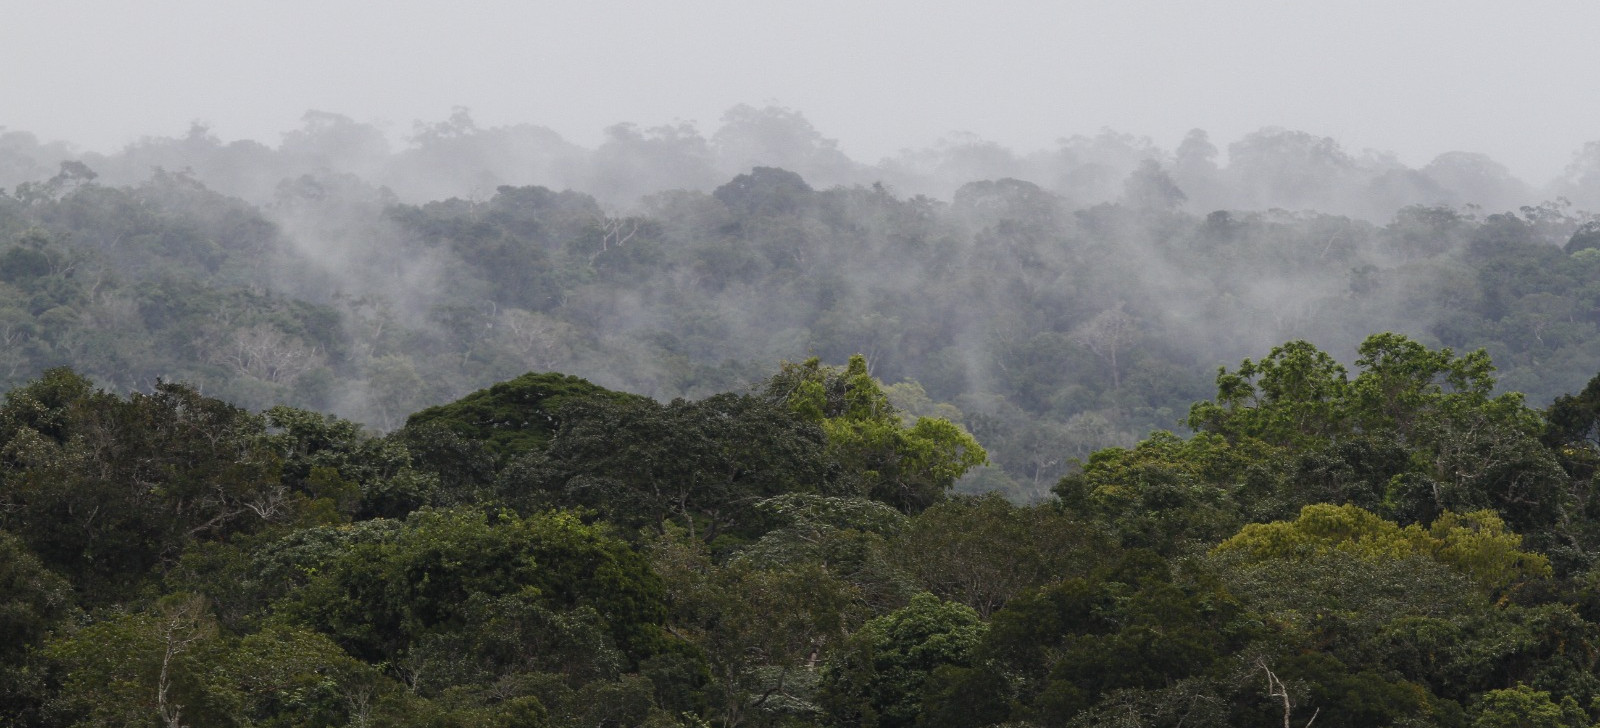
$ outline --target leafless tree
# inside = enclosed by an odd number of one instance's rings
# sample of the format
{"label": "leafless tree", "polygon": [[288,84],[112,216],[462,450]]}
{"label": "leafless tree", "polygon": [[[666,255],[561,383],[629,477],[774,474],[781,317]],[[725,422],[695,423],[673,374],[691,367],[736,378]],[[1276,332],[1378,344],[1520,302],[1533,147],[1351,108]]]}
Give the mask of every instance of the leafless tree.
{"label": "leafless tree", "polygon": [[633,239],[639,232],[642,222],[641,218],[635,217],[618,218],[600,217],[595,221],[595,225],[599,232],[599,246],[590,257],[591,265],[602,254],[614,248],[621,247]]}
{"label": "leafless tree", "polygon": [[541,314],[518,309],[507,309],[497,317],[495,332],[502,345],[514,353],[532,369],[546,369],[554,367],[571,349],[570,343],[577,333],[571,325]]}
{"label": "leafless tree", "polygon": [[1094,353],[1106,360],[1112,370],[1114,387],[1120,388],[1120,372],[1118,354],[1138,340],[1140,334],[1135,318],[1124,311],[1121,303],[1114,307],[1103,311],[1076,329],[1071,336],[1073,341],[1088,348]]}
{"label": "leafless tree", "polygon": [[211,358],[214,362],[231,367],[241,374],[272,382],[291,382],[300,375],[322,364],[322,355],[316,347],[308,346],[299,338],[291,336],[268,324],[258,324],[248,328],[233,331],[225,344],[214,351]]}
{"label": "leafless tree", "polygon": [[194,644],[213,635],[216,626],[207,619],[205,599],[197,595],[183,598],[163,610],[160,623],[164,648],[157,684],[157,708],[162,721],[168,728],[182,728],[181,717],[182,706],[172,700],[171,691],[173,666],[178,656],[190,650]]}
{"label": "leafless tree", "polygon": [[[1283,728],[1291,728],[1291,714],[1295,707],[1287,687],[1281,679],[1272,671],[1264,659],[1257,660],[1257,665],[1265,673],[1267,680],[1268,698],[1280,698],[1283,708]],[[1319,707],[1313,713],[1310,719],[1304,724],[1303,728],[1309,728],[1321,712]]]}

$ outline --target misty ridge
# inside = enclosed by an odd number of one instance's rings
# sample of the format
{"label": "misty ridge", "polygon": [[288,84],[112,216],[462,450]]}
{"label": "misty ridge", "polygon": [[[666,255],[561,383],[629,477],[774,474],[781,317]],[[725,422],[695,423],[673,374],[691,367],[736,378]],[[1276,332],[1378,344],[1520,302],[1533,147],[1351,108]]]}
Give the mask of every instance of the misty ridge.
{"label": "misty ridge", "polygon": [[276,144],[221,140],[197,123],[184,137],[149,137],[114,153],[83,152],[25,131],[0,132],[0,386],[10,388],[64,364],[115,391],[146,390],[158,379],[190,382],[204,392],[257,410],[280,402],[330,412],[389,431],[413,412],[529,371],[559,371],[662,400],[749,389],[787,362],[815,356],[835,365],[860,352],[904,412],[944,416],[966,427],[989,450],[993,463],[962,486],[1040,498],[1077,457],[1178,426],[1190,404],[1213,395],[1215,370],[1300,338],[1348,363],[1367,334],[1388,330],[1461,352],[1485,347],[1499,368],[1499,385],[1539,404],[1583,386],[1600,352],[1600,141],[1587,144],[1560,178],[1530,184],[1485,155],[1453,151],[1415,169],[1382,152],[1351,153],[1329,138],[1271,127],[1225,143],[1196,129],[1171,148],[1113,131],[1062,139],[1055,149],[1020,152],[965,134],[872,163],[851,159],[794,109],[737,106],[708,134],[693,124],[613,126],[592,150],[534,124],[481,128],[465,109],[440,122],[418,123],[401,145],[375,126],[315,110]]}
{"label": "misty ridge", "polygon": [[8,188],[55,174],[59,161],[82,160],[100,175],[101,184],[126,185],[146,181],[153,170],[187,171],[214,190],[260,205],[277,200],[283,181],[305,175],[352,175],[411,204],[455,197],[481,201],[503,185],[582,190],[610,212],[638,211],[643,197],[667,190],[709,191],[758,165],[797,172],[814,188],[882,184],[904,197],[923,195],[946,201],[968,182],[1009,178],[1027,181],[1061,197],[1074,208],[1128,200],[1130,175],[1153,162],[1183,190],[1186,211],[1308,209],[1382,222],[1409,205],[1475,206],[1493,213],[1562,197],[1581,209],[1600,208],[1600,141],[1574,151],[1572,164],[1557,179],[1523,181],[1488,156],[1467,151],[1448,152],[1413,170],[1388,151],[1345,151],[1334,138],[1270,126],[1231,142],[1212,139],[1197,128],[1167,149],[1150,139],[1106,129],[1096,134],[1062,137],[1054,149],[1016,151],[969,133],[955,133],[922,148],[909,147],[877,162],[851,159],[795,109],[741,105],[728,110],[709,136],[691,121],[652,126],[621,122],[604,130],[605,140],[592,150],[567,141],[556,132],[533,123],[481,128],[464,107],[439,122],[416,122],[400,144],[382,128],[325,111],[307,111],[299,129],[286,131],[275,147],[256,140],[223,141],[198,121],[181,137],[147,137],[111,154],[78,151],[68,142],[43,142],[33,132],[0,128],[0,184]]}

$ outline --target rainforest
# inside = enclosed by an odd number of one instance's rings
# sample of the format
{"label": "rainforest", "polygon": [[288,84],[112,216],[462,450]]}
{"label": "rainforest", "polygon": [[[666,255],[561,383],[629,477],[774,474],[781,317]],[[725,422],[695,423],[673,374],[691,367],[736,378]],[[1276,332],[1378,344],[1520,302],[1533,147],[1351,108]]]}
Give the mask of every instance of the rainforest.
{"label": "rainforest", "polygon": [[708,137],[691,125],[615,126],[591,149],[535,125],[479,126],[465,108],[394,145],[373,126],[315,111],[277,145],[222,140],[203,125],[103,155],[0,130],[0,724],[20,726],[878,726],[1591,726],[1600,715],[1600,219],[1600,143],[1583,148],[1560,179],[1533,186],[1482,154],[1447,153],[1418,168],[1303,132],[1268,127],[1220,147],[1196,129],[1172,149],[1110,130],[1030,154],[965,137],[868,165],[853,160],[791,108],[735,106]]}

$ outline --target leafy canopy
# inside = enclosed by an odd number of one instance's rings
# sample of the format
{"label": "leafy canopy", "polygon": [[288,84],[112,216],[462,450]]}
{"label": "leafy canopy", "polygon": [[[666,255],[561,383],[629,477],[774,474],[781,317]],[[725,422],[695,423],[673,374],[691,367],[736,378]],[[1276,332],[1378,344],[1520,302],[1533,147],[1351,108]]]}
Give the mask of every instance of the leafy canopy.
{"label": "leafy canopy", "polygon": [[1465,514],[1446,513],[1425,528],[1417,523],[1403,527],[1353,505],[1316,504],[1304,507],[1296,520],[1246,525],[1239,533],[1216,546],[1214,552],[1240,551],[1257,560],[1310,558],[1333,550],[1348,553],[1370,561],[1401,560],[1415,556],[1430,558],[1463,573],[1490,591],[1501,591],[1528,580],[1549,577],[1552,571],[1548,559],[1540,554],[1521,550],[1522,537],[1508,530],[1498,515],[1488,509]]}
{"label": "leafy canopy", "polygon": [[767,381],[766,396],[785,404],[802,419],[819,424],[827,436],[831,451],[846,471],[856,476],[858,491],[912,514],[938,502],[965,472],[988,461],[986,450],[961,427],[943,418],[919,417],[908,423],[890,401],[881,383],[869,374],[865,357],[855,354],[844,369],[825,366],[816,357],[798,365],[786,362],[779,373]]}

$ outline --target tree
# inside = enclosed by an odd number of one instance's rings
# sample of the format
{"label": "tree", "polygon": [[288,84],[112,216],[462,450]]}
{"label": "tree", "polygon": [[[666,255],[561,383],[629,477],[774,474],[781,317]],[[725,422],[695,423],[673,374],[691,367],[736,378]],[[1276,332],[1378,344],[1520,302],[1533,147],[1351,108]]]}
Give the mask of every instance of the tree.
{"label": "tree", "polygon": [[764,499],[790,492],[833,493],[836,474],[825,452],[823,430],[762,397],[721,393],[700,401],[677,400],[664,404],[642,398],[574,402],[561,411],[564,421],[545,454],[518,464],[527,471],[526,480],[518,479],[518,468],[513,470],[507,489],[534,488],[559,502],[596,508],[619,523],[664,529],[673,520],[692,537],[711,543],[724,534],[746,538],[758,535],[761,516],[755,506]]}
{"label": "tree", "polygon": [[1124,200],[1134,208],[1142,210],[1170,211],[1181,206],[1188,198],[1156,160],[1148,159],[1140,163],[1139,167],[1129,175],[1124,184]]}
{"label": "tree", "polygon": [[[949,672],[947,688],[972,680],[1002,685],[1011,705],[1010,719],[1060,726],[1119,690],[1157,690],[1207,674],[1255,637],[1254,620],[1215,578],[1190,564],[1171,565],[1148,550],[1130,549],[1111,555],[1087,576],[1072,577],[1020,595],[994,614],[984,638],[973,654],[974,672],[964,675]],[[942,716],[944,725],[970,725],[956,713]]]}
{"label": "tree", "polygon": [[1225,367],[1218,372],[1216,401],[1198,403],[1191,408],[1188,423],[1190,427],[1219,433],[1232,438],[1248,436],[1276,445],[1292,445],[1321,442],[1349,430],[1345,409],[1348,386],[1345,369],[1330,356],[1305,341],[1293,341],[1277,347],[1259,362],[1244,359],[1236,372],[1228,372]]}
{"label": "tree", "polygon": [[1600,451],[1600,374],[1591,379],[1579,393],[1560,396],[1545,410],[1543,440],[1550,448],[1582,448],[1590,452]]}
{"label": "tree", "polygon": [[1564,252],[1571,254],[1583,250],[1600,248],[1600,221],[1590,221],[1579,227],[1572,235],[1563,248]]}
{"label": "tree", "polygon": [[1094,452],[1079,472],[1063,477],[1052,489],[1067,510],[1087,522],[1104,525],[1124,547],[1154,549],[1171,554],[1206,547],[1236,530],[1247,512],[1234,496],[1240,485],[1250,485],[1245,476],[1257,476],[1249,466],[1266,456],[1259,447],[1235,446],[1212,433],[1200,433],[1186,441],[1169,432],[1159,431],[1132,448],[1111,447]]}
{"label": "tree", "polygon": [[1556,193],[1590,209],[1595,209],[1595,203],[1600,200],[1600,160],[1600,141],[1588,141],[1574,154],[1572,162],[1566,167],[1560,179],[1555,182]]}
{"label": "tree", "polygon": [[52,642],[45,653],[63,669],[65,706],[81,720],[76,725],[105,726],[159,726],[178,728],[187,720],[200,724],[214,724],[227,719],[234,696],[216,668],[223,647],[204,600],[195,595],[168,595],[156,609],[98,622]]}
{"label": "tree", "polygon": [[[1399,334],[1385,333],[1370,336],[1358,347],[1357,376],[1350,380],[1341,364],[1301,340],[1278,347],[1260,363],[1244,360],[1237,371],[1220,370],[1216,401],[1196,403],[1190,410],[1190,426],[1222,435],[1237,444],[1262,443],[1299,457],[1302,469],[1339,468],[1340,452],[1392,453],[1381,492],[1374,481],[1366,492],[1345,489],[1339,496],[1359,500],[1405,522],[1430,522],[1446,510],[1465,511],[1494,508],[1516,528],[1539,539],[1572,540],[1576,532],[1568,527],[1578,502],[1554,456],[1535,439],[1544,427],[1517,392],[1494,395],[1493,365],[1482,349],[1459,357],[1449,348],[1434,350]],[[1286,481],[1281,503],[1297,507],[1313,501],[1311,494]],[[1574,412],[1569,418],[1578,427],[1582,418]],[[1586,558],[1573,553],[1568,556],[1581,562]]]}
{"label": "tree", "polygon": [[711,141],[722,169],[730,171],[749,169],[761,165],[795,170],[804,176],[816,178],[826,187],[854,182],[855,164],[838,149],[837,141],[823,137],[799,111],[775,106],[759,108],[741,104],[728,109],[721,118],[722,125],[713,135]]}
{"label": "tree", "polygon": [[760,559],[734,558],[722,564],[714,563],[704,543],[686,538],[682,532],[670,532],[655,540],[650,549],[655,570],[663,578],[673,616],[670,629],[702,652],[714,680],[707,688],[714,700],[714,710],[723,725],[734,726],[763,717],[770,719],[790,716],[810,720],[820,711],[815,702],[816,662],[864,618],[865,607],[858,588],[819,562],[803,561],[775,564]]}
{"label": "tree", "polygon": [[843,724],[863,726],[867,728],[908,728],[916,724],[924,686],[935,670],[946,665],[965,666],[987,627],[969,607],[942,601],[930,594],[919,594],[906,607],[870,621],[848,639],[845,645],[824,665],[821,677],[821,702],[831,718]]}
{"label": "tree", "polygon": [[616,124],[605,129],[606,138],[589,159],[589,179],[584,180],[586,187],[610,206],[625,207],[635,204],[641,197],[666,189],[706,190],[715,185],[719,173],[713,169],[713,155],[710,146],[691,123],[681,122],[642,129],[631,123]]}
{"label": "tree", "polygon": [[23,539],[45,563],[67,575],[90,603],[131,589],[194,540],[215,538],[293,519],[290,497],[277,475],[275,458],[262,443],[263,423],[259,417],[181,385],[162,383],[150,394],[134,393],[126,399],[91,389],[91,383],[68,370],[54,370],[32,385],[10,392],[0,414],[0,455],[9,467],[0,479],[1,524]]}
{"label": "tree", "polygon": [[1092,527],[1076,521],[1052,505],[1017,507],[995,494],[975,497],[958,497],[943,501],[916,515],[891,542],[897,562],[923,587],[941,598],[973,608],[985,620],[1017,594],[1057,581],[1068,575],[1085,573],[1106,545]]}
{"label": "tree", "polygon": [[374,126],[360,123],[340,114],[309,109],[301,118],[302,128],[285,134],[280,149],[280,154],[299,159],[301,169],[325,169],[341,172],[367,172],[382,162],[389,152],[387,140],[383,132]]}
{"label": "tree", "polygon": [[382,430],[390,430],[403,423],[402,418],[429,400],[430,386],[418,372],[413,359],[406,354],[391,354],[371,359],[364,370],[371,417],[376,420],[375,425]]}
{"label": "tree", "polygon": [[439,499],[437,476],[414,469],[411,454],[400,437],[377,437],[353,421],[296,408],[278,405],[262,413],[269,428],[262,440],[281,460],[281,477],[284,484],[307,500],[304,509],[335,520],[353,518],[396,517]]}
{"label": "tree", "polygon": [[1520,682],[1515,687],[1490,691],[1484,694],[1472,723],[1472,728],[1579,728],[1590,724],[1588,718],[1572,697],[1566,695],[1559,704],[1552,700],[1549,692],[1536,690]]}
{"label": "tree", "polygon": [[38,653],[50,631],[58,626],[75,611],[71,586],[65,579],[50,571],[29,551],[21,540],[4,531],[0,531],[0,722],[21,725],[29,722],[29,716],[40,710],[47,697],[43,676],[37,666]]}
{"label": "tree", "polygon": [[406,420],[407,431],[415,431],[431,426],[442,427],[464,438],[479,443],[499,461],[503,462],[515,456],[544,448],[561,424],[560,410],[566,403],[593,397],[627,401],[635,396],[607,390],[578,377],[556,373],[530,373],[472,393],[452,403],[427,408],[410,415]]}
{"label": "tree", "polygon": [[[279,606],[298,623],[325,633],[358,657],[372,661],[409,659],[408,678],[414,691],[420,681],[444,680],[440,690],[460,678],[465,667],[451,660],[484,660],[483,668],[495,676],[540,660],[587,655],[579,659],[604,662],[616,649],[629,660],[640,660],[663,649],[663,639],[658,626],[664,615],[661,586],[642,556],[599,525],[585,525],[571,512],[552,512],[521,518],[509,513],[488,514],[474,509],[437,510],[419,509],[400,523],[369,522],[360,530],[323,530],[327,541],[316,548],[286,553],[295,572],[313,575]],[[522,640],[503,641],[522,623]],[[455,646],[478,647],[453,654]]]}
{"label": "tree", "polygon": [[15,197],[25,204],[39,205],[58,200],[82,186],[92,183],[99,175],[80,160],[64,160],[59,163],[59,172],[49,179],[41,182],[26,182],[17,186]]}
{"label": "tree", "polygon": [[1505,166],[1482,154],[1456,151],[1441,153],[1419,171],[1448,191],[1447,201],[1457,205],[1476,205],[1487,210],[1512,209],[1528,201],[1531,191],[1526,184],[1515,178]]}
{"label": "tree", "polygon": [[1488,593],[1502,593],[1522,583],[1551,575],[1549,560],[1542,555],[1520,550],[1522,537],[1507,530],[1502,520],[1492,511],[1480,511],[1462,515],[1446,512],[1425,529],[1417,524],[1402,527],[1355,506],[1317,505],[1306,506],[1295,521],[1247,525],[1237,534],[1218,545],[1214,552],[1244,551],[1257,560],[1276,558],[1307,558],[1333,550],[1351,553],[1363,559],[1404,559],[1413,555],[1436,560],[1471,578]]}
{"label": "tree", "polygon": [[987,453],[963,428],[941,418],[919,417],[907,427],[877,381],[868,372],[865,358],[856,354],[844,369],[823,366],[817,358],[798,365],[788,363],[766,383],[765,397],[786,406],[804,420],[820,425],[827,437],[830,453],[837,459],[858,492],[913,514],[941,500],[957,479],[968,470],[987,461]]}
{"label": "tree", "polygon": [[811,187],[796,173],[776,167],[756,166],[748,173],[739,175],[713,192],[713,197],[735,211],[742,218],[759,218],[771,216],[799,214],[808,207],[814,193]]}
{"label": "tree", "polygon": [[734,559],[754,567],[775,570],[817,568],[851,586],[857,600],[874,613],[883,613],[904,605],[917,590],[905,572],[894,561],[889,541],[904,530],[910,518],[882,502],[859,497],[841,497],[802,493],[789,493],[762,501],[756,508],[766,515],[772,528],[759,539],[740,549]]}
{"label": "tree", "polygon": [[1351,186],[1359,172],[1355,160],[1343,151],[1334,139],[1281,128],[1265,128],[1241,138],[1228,146],[1229,175],[1237,179],[1251,207],[1296,209],[1338,201],[1339,193]]}
{"label": "tree", "polygon": [[1216,161],[1219,150],[1210,140],[1208,133],[1201,129],[1191,129],[1174,151],[1172,174],[1176,183],[1191,199],[1196,208],[1203,210],[1213,210],[1227,207],[1227,201],[1220,198],[1219,171]]}
{"label": "tree", "polygon": [[404,688],[374,667],[355,660],[325,636],[305,628],[273,625],[244,636],[231,646],[220,671],[239,694],[238,719],[263,724],[289,724],[309,726],[370,726],[374,714],[398,702]]}
{"label": "tree", "polygon": [[1113,308],[1104,310],[1074,331],[1073,340],[1088,348],[1107,362],[1113,374],[1113,388],[1120,389],[1120,368],[1118,360],[1118,353],[1137,341],[1141,333],[1134,318],[1123,311],[1120,304]]}
{"label": "tree", "polygon": [[1400,334],[1384,333],[1368,337],[1358,348],[1357,365],[1363,369],[1351,385],[1350,394],[1355,403],[1357,423],[1367,429],[1386,428],[1408,439],[1429,414],[1444,414],[1467,407],[1479,408],[1504,417],[1523,417],[1521,424],[1532,424],[1521,412],[1521,395],[1508,394],[1492,399],[1494,367],[1486,352],[1479,350],[1457,357],[1450,348],[1432,350]]}
{"label": "tree", "polygon": [[271,382],[290,383],[302,374],[324,364],[321,352],[296,338],[287,336],[277,328],[266,324],[259,324],[250,328],[233,330],[230,343],[213,351],[213,359],[218,363],[232,368],[242,376],[249,376]]}

